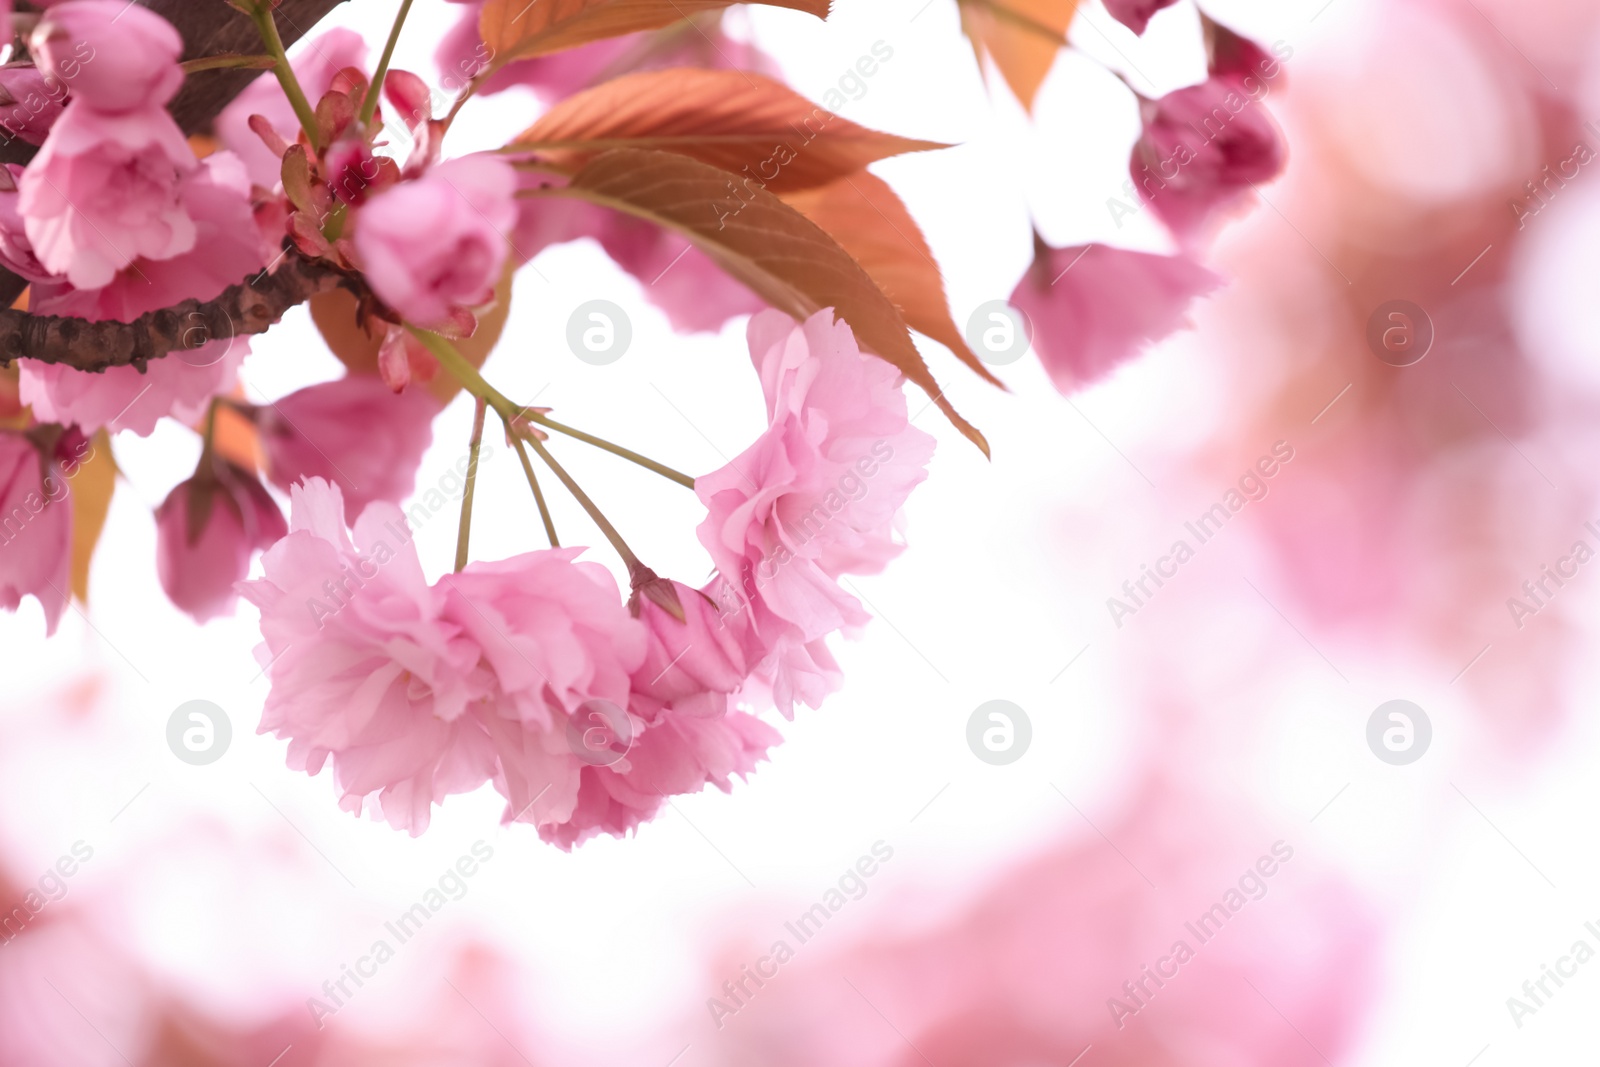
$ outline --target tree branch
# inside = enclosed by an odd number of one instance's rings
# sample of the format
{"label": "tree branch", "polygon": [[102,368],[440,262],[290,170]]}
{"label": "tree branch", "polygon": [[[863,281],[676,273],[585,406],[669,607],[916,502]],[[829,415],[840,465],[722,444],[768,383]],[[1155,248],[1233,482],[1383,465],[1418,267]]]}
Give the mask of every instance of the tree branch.
{"label": "tree branch", "polygon": [[291,250],[275,273],[264,272],[204,303],[193,300],[151,312],[130,323],[107,320],[92,322],[77,318],[33,315],[17,310],[0,311],[0,368],[20,357],[67,366],[83,371],[101,372],[110,367],[132,365],[143,371],[149,360],[177,351],[197,349],[205,344],[266,332],[288,310],[318,294],[344,285],[354,288],[355,280],[324,260],[310,260]]}
{"label": "tree branch", "polygon": [[[222,0],[138,0],[146,7],[169,20],[178,28],[186,44],[182,59],[193,59],[225,52],[259,52],[259,37],[250,18]],[[205,71],[190,75],[169,109],[186,134],[204,132],[220,112],[262,71],[243,69]],[[275,13],[285,45],[292,45],[343,0],[282,0]],[[0,130],[0,163],[27,164],[39,149]],[[26,286],[27,282],[0,266],[0,306],[10,307]],[[0,337],[0,347],[9,347],[8,341]]]}

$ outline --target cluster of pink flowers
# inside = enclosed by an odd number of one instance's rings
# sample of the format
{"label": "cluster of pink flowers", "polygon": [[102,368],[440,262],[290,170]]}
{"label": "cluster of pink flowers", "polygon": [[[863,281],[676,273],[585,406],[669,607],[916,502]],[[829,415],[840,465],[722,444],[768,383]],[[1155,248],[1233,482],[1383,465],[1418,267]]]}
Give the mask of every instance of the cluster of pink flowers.
{"label": "cluster of pink flowers", "polygon": [[842,574],[874,572],[896,553],[894,519],[932,454],[933,438],[910,425],[899,372],[859,350],[849,329],[824,310],[799,326],[777,311],[756,316],[750,327],[751,352],[768,401],[769,429],[730,465],[695,481],[710,514],[700,531],[719,572],[703,590],[638,572],[628,606],[609,572],[572,549],[549,549],[469,566],[430,585],[424,577],[403,512],[387,502],[368,504],[347,532],[342,493],[319,478],[294,487],[290,534],[265,552],[263,578],[243,586],[262,614],[264,644],[258,653],[273,678],[262,725],[289,739],[291,764],[316,773],[330,758],[346,804],[419,834],[442,798],[490,783],[507,799],[506,819],[536,824],[544,838],[568,848],[601,831],[620,835],[651,816],[669,796],[719,786],[752,769],[779,736],[753,714],[772,702],[789,714],[797,700],[814,706],[838,681],[824,638],[867,621],[861,606],[837,584]]}

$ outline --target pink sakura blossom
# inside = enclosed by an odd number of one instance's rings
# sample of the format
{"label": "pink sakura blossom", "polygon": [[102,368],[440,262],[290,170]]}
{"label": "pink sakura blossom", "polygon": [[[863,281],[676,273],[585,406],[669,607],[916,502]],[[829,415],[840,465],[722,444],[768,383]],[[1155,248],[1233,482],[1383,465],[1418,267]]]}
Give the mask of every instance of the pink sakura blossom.
{"label": "pink sakura blossom", "polygon": [[157,510],[157,573],[163,588],[173,603],[200,623],[231,611],[236,598],[235,585],[246,577],[252,556],[287,535],[288,529],[277,505],[253,474],[229,464],[219,462],[216,474],[188,479],[174,488]]}
{"label": "pink sakura blossom", "polygon": [[1032,344],[1058,390],[1066,395],[1102,378],[1149,344],[1166,336],[1181,326],[1191,302],[1221,285],[1223,280],[1186,255],[1162,256],[1097,244],[1057,249],[1038,241],[1035,261],[1012,294],[1011,303],[1031,320],[1034,329]]}
{"label": "pink sakura blossom", "polygon": [[1215,221],[1248,199],[1255,185],[1274,179],[1283,169],[1287,153],[1275,122],[1260,104],[1279,65],[1254,45],[1230,33],[1225,35],[1209,80],[1143,103],[1144,130],[1132,153],[1131,170],[1135,186],[1181,243],[1191,247],[1208,237]]}
{"label": "pink sakura blossom", "polygon": [[669,582],[684,615],[681,621],[648,597],[637,597],[638,616],[647,635],[645,658],[633,676],[634,707],[652,722],[657,716],[651,705],[701,719],[722,715],[728,707],[728,696],[738,691],[748,673],[745,650],[738,634],[726,624],[715,598],[681,583]]}
{"label": "pink sakura blossom", "polygon": [[[38,313],[126,321],[188,299],[208,300],[262,268],[265,262],[253,225],[247,185],[240,163],[229,153],[219,153],[205,160],[179,187],[197,239],[189,250],[167,259],[138,258],[99,288],[81,289],[54,275],[38,273],[44,265],[22,259],[32,253],[26,232],[18,233],[10,221],[16,196],[0,193],[0,257],[34,281],[32,309]],[[76,425],[88,432],[103,427],[148,435],[164,415],[191,422],[202,415],[210,399],[233,386],[239,365],[249,351],[248,337],[213,337],[198,325],[183,335],[186,347],[149,364],[145,373],[124,365],[95,374],[29,360],[19,361],[21,393],[41,419]]]}
{"label": "pink sakura blossom", "polygon": [[754,716],[740,711],[718,716],[667,715],[655,724],[644,726],[624,759],[609,766],[581,766],[577,803],[566,822],[540,827],[541,839],[568,850],[602,833],[620,837],[655,815],[668,797],[700,791],[708,782],[729,793],[734,775],[747,776],[781,738],[775,729]]}
{"label": "pink sakura blossom", "polygon": [[[248,178],[240,161],[230,152],[218,152],[200,162],[199,168],[182,181],[178,192],[194,227],[195,239],[192,248],[168,258],[138,258],[100,288],[78,289],[59,278],[49,279],[34,289],[32,309],[43,314],[68,315],[94,320],[113,319],[130,322],[148,312],[177,304],[187,299],[208,301],[266,267],[267,261],[254,222]],[[184,335],[187,348],[226,338],[212,338],[197,330]],[[177,357],[192,363],[204,362],[182,354]]]}
{"label": "pink sakura blossom", "polygon": [[510,164],[496,157],[481,154],[437,164],[419,178],[390,187],[370,199],[358,213],[354,242],[371,286],[380,298],[418,324],[448,323],[459,311],[490,302],[508,256],[507,240],[517,222],[516,175]]}
{"label": "pink sakura blossom", "polygon": [[40,21],[28,41],[40,68],[68,85],[76,101],[103,113],[145,112],[164,107],[180,89],[184,75],[178,65],[183,49],[182,37],[170,22],[138,5],[119,0],[72,0],[53,5]]}
{"label": "pink sakura blossom", "polygon": [[530,552],[503,561],[478,563],[440,581],[448,602],[447,614],[472,638],[497,699],[483,714],[500,759],[494,785],[508,801],[506,819],[535,823],[543,833],[571,822],[578,804],[584,732],[594,729],[611,732],[626,742],[639,727],[627,717],[631,677],[645,655],[645,634],[623,606],[615,581],[603,566],[577,560],[582,550],[564,548]]}
{"label": "pink sakura blossom", "polygon": [[78,105],[67,108],[20,179],[20,208],[28,237],[42,265],[80,289],[96,289],[111,283],[116,273],[139,258],[166,259],[191,250],[196,244],[196,226],[181,197],[182,180],[200,166],[178,126],[161,108],[112,115]]}
{"label": "pink sakura blossom", "polygon": [[[44,609],[48,632],[53,634],[67,605],[70,580],[72,509],[62,463],[54,457],[46,459],[28,437],[12,432],[0,432],[0,609],[15,611],[23,596],[33,595]],[[86,454],[87,442],[71,433],[62,439],[57,451],[72,468]]]}
{"label": "pink sakura blossom", "polygon": [[427,828],[432,806],[446,796],[479,788],[494,772],[495,758],[487,730],[468,709],[488,695],[476,646],[445,613],[446,593],[427,584],[402,512],[387,502],[368,506],[347,533],[339,488],[315,477],[292,489],[290,533],[263,554],[263,578],[239,584],[240,592],[260,610],[263,641],[256,654],[272,677],[259,731],[289,739],[289,766],[316,775],[331,758],[344,809],[359,812],[369,798],[388,823],[416,834]]}
{"label": "pink sakura blossom", "polygon": [[1151,17],[1158,11],[1171,6],[1177,0],[1106,0],[1106,7],[1109,14],[1138,35],[1143,34]]}
{"label": "pink sakura blossom", "polygon": [[[249,123],[252,115],[262,115],[285,141],[293,144],[300,130],[297,118],[277,79],[268,74],[257,78],[221,112],[215,124],[216,134],[225,146],[240,156],[253,183],[270,190],[280,183],[282,162],[251,129]],[[368,47],[360,34],[351,29],[336,28],[306,42],[291,65],[302,87],[313,102],[319,100],[330,88],[339,71],[346,68],[364,69]]]}
{"label": "pink sakura blossom", "polygon": [[923,479],[934,439],[910,425],[900,374],[885,362],[861,352],[848,326],[825,309],[799,325],[780,312],[763,312],[749,326],[750,349],[767,399],[770,428],[728,466],[697,479],[696,491],[710,512],[698,532],[720,574],[724,611],[734,616],[759,651],[757,674],[769,678],[775,693],[790,694],[805,676],[826,676],[834,669],[819,640],[836,630],[863,626],[869,616],[836,579],[844,573],[873,573],[899,551],[892,525],[911,488]]}
{"label": "pink sakura blossom", "polygon": [[437,400],[424,389],[410,389],[395,395],[380,377],[353,375],[307,387],[255,410],[269,479],[286,492],[302,478],[323,478],[337,485],[353,510],[375,501],[398,502],[410,494],[421,459],[432,439],[431,421],[440,408]]}
{"label": "pink sakura blossom", "polygon": [[[426,827],[433,803],[491,781],[508,802],[505,819],[535,823],[544,838],[569,848],[599,832],[624,833],[655,812],[667,796],[715,784],[727,790],[733,775],[748,772],[778,736],[751,716],[692,699],[701,685],[725,691],[738,681],[707,657],[685,657],[704,677],[635,701],[633,691],[652,653],[650,627],[630,615],[607,569],[578,559],[581,549],[549,549],[494,562],[477,562],[431,586],[423,578],[405,518],[395,505],[371,504],[356,521],[353,539],[345,530],[339,488],[312,478],[294,487],[290,532],[263,556],[263,578],[239,586],[262,613],[262,662],[271,664],[272,685],[261,728],[290,739],[290,766],[316,773],[331,757],[344,808],[358,812],[370,802],[390,824],[419,833]],[[597,725],[613,732],[615,752],[582,740]],[[709,637],[711,615],[692,634]],[[736,664],[737,650],[723,642],[725,653]]]}
{"label": "pink sakura blossom", "polygon": [[[873,936],[814,952],[787,938],[788,957],[773,949],[782,977],[750,986],[733,964],[718,967],[735,978],[706,1004],[718,1031],[708,1064],[855,1067],[1023,1067],[1070,1064],[1075,1057],[1110,1067],[1321,1067],[1347,1061],[1375,990],[1380,931],[1371,909],[1345,881],[1324,872],[1302,846],[1259,827],[1240,834],[1238,811],[1187,788],[1157,787],[1137,794],[1135,810],[1105,826],[1105,841],[1090,832],[1048,846],[1037,857],[1006,870],[949,915],[934,917],[924,904],[915,923],[866,923]],[[859,870],[874,876],[872,894],[892,893],[897,852],[893,843],[878,841]],[[848,904],[892,915],[894,900]],[[750,969],[770,980],[774,955]]]}

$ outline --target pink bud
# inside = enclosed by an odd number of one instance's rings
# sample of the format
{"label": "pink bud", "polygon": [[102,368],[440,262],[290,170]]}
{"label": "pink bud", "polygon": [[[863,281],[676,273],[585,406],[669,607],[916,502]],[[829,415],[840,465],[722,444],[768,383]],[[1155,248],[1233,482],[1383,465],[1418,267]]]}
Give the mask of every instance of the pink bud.
{"label": "pink bud", "polygon": [[9,133],[33,145],[42,145],[51,128],[65,106],[68,90],[64,83],[30,66],[0,67],[0,124]]}
{"label": "pink bud", "polygon": [[177,485],[156,511],[158,529],[157,568],[162,587],[175,605],[201,623],[230,611],[236,598],[235,583],[246,579],[253,552],[264,549],[288,534],[287,525],[275,502],[254,475],[228,463],[214,478],[193,478]]}
{"label": "pink bud", "polygon": [[182,38],[170,22],[127,0],[71,0],[52,6],[34,30],[29,43],[41,69],[66,83],[76,99],[99,111],[120,113],[163,106],[176,94],[185,76],[178,65],[183,49]]}
{"label": "pink bud", "polygon": [[401,182],[372,197],[358,214],[354,243],[371,287],[384,302],[418,324],[433,325],[453,320],[455,310],[481,305],[491,300],[507,257],[508,235],[516,223],[516,176],[509,164],[495,156],[468,156],[436,166],[415,180]]}

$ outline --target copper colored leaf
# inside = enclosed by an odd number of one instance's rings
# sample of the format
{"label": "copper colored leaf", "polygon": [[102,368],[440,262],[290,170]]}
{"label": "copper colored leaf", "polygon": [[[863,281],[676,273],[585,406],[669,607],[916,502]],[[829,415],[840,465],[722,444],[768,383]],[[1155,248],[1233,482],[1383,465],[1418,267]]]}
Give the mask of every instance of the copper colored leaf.
{"label": "copper colored leaf", "polygon": [[817,186],[859,170],[871,162],[901,153],[947,147],[935,142],[916,140],[870,130],[822,108],[781,83],[759,74],[728,70],[674,69],[632,74],[580,92],[556,105],[513,143],[513,147],[537,150],[541,160],[571,172],[603,150],[622,147],[667,150],[695,158],[780,192]]}
{"label": "copper colored leaf", "polygon": [[[372,318],[364,325],[358,322],[358,301],[347,290],[335,289],[314,297],[309,301],[312,318],[334,355],[354,374],[378,376],[378,356],[388,324]],[[475,367],[481,367],[500,338],[510,311],[513,273],[509,264],[492,304],[477,310],[477,327],[472,336],[455,342],[457,350]],[[442,371],[427,383],[427,388],[442,402],[447,402],[460,391],[460,384],[449,374]]]}
{"label": "copper colored leaf", "polygon": [[861,264],[900,311],[908,326],[947,346],[966,365],[992,384],[1001,384],[973,352],[950,315],[940,270],[922,233],[903,202],[887,183],[863,170],[824,186],[786,195],[784,199],[836,239]]}
{"label": "copper colored leaf", "polygon": [[[724,10],[737,0],[488,0],[481,11],[479,27],[482,39],[492,51],[494,67],[510,61],[562,50],[605,38],[665,27],[700,12]],[[831,0],[762,0],[770,5],[809,13],[826,19]]]}
{"label": "copper colored leaf", "polygon": [[76,461],[62,470],[68,479],[73,516],[70,578],[72,593],[81,601],[87,601],[90,564],[105,523],[114,489],[117,470],[106,433],[101,429],[87,443],[88,447]]}
{"label": "copper colored leaf", "polygon": [[954,410],[914,346],[903,317],[870,276],[831,236],[776,196],[761,188],[747,188],[739,196],[729,192],[726,172],[676,154],[620,148],[601,155],[576,174],[569,185],[546,194],[575,196],[664,225],[688,237],[723,267],[774,306],[800,319],[829,306],[850,325],[862,347],[884,359],[924,390],[961,432],[988,455],[985,437]]}
{"label": "copper colored leaf", "polygon": [[987,56],[1025,107],[1031,110],[1034,98],[1066,42],[1066,36],[1078,5],[1078,0],[960,0],[963,29],[971,40],[980,62]]}

